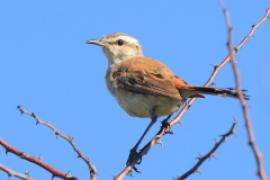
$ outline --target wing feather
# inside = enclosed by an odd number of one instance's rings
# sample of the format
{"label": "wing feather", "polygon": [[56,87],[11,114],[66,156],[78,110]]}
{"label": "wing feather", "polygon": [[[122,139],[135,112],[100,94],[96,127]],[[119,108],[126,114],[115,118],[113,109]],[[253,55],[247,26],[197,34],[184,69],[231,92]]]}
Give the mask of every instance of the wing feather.
{"label": "wing feather", "polygon": [[[147,58],[142,58],[144,57],[138,58],[138,57],[126,61],[120,64],[117,68],[113,75],[116,81],[118,87],[126,89],[133,92],[146,94],[157,95],[168,97],[178,100],[182,99],[178,90],[174,83],[174,79],[176,78],[172,72],[163,64],[157,61]],[[178,83],[186,83],[179,80]]]}

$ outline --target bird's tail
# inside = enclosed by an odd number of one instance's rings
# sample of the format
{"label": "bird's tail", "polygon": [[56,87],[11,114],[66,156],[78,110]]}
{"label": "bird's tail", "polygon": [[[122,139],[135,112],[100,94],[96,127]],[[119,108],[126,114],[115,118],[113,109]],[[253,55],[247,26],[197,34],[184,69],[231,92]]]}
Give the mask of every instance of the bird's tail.
{"label": "bird's tail", "polygon": [[[189,86],[189,88],[185,90],[188,91],[193,91],[193,93],[196,92],[195,96],[194,95],[194,94],[190,96],[196,97],[204,97],[200,94],[205,94],[221,96],[228,97],[238,98],[238,95],[236,90],[231,88],[226,89],[218,88],[209,87],[193,86]],[[247,94],[245,94],[245,92],[247,90],[242,90],[244,97],[247,101],[249,98]]]}

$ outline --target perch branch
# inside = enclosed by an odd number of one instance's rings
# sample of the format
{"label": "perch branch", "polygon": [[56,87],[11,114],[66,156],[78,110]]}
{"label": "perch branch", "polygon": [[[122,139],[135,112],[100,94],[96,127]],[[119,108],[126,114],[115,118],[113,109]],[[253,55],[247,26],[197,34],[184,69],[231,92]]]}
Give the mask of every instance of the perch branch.
{"label": "perch branch", "polygon": [[66,135],[50,123],[49,122],[42,119],[35,114],[26,110],[26,109],[20,106],[17,106],[18,110],[23,114],[27,115],[33,118],[36,122],[36,124],[41,124],[47,127],[55,133],[55,135],[60,137],[70,144],[70,145],[77,155],[79,159],[80,158],[84,161],[88,168],[90,173],[90,178],[91,180],[95,180],[96,178],[97,173],[96,169],[87,156],[83,154],[81,150],[74,144],[73,139],[73,138],[67,135]]}
{"label": "perch branch", "polygon": [[[246,44],[255,33],[258,28],[269,19],[270,13],[270,8],[267,8],[264,15],[257,23],[252,25],[251,28],[251,29],[247,35],[242,39],[238,45],[234,47],[234,51],[236,55],[242,47]],[[209,87],[213,82],[215,78],[219,72],[231,59],[231,55],[229,53],[218,65],[214,66],[214,67],[213,71],[208,79],[204,85],[205,87]],[[172,120],[171,125],[172,125],[176,124],[180,122],[180,120],[193,103],[194,104],[197,99],[198,98],[191,98],[187,103],[179,112],[176,117]]]}
{"label": "perch branch", "polygon": [[2,139],[0,139],[0,145],[5,148],[6,152],[6,153],[10,153],[9,152],[25,160],[35,164],[51,173],[53,176],[54,177],[59,177],[66,180],[76,180],[77,178],[72,176],[68,173],[64,173],[59,170],[58,170],[50,165],[39,158],[35,157],[25,153],[18,149],[12,146]]}
{"label": "perch branch", "polygon": [[203,156],[199,157],[197,162],[193,167],[177,178],[177,180],[183,180],[187,178],[191,175],[198,171],[200,167],[206,160],[212,158],[215,153],[217,149],[218,149],[221,144],[223,144],[230,135],[234,134],[235,130],[236,122],[233,122],[232,126],[231,127],[228,132],[222,135],[221,136],[220,140],[217,142],[215,144],[209,152]]}
{"label": "perch branch", "polygon": [[[187,111],[191,106],[193,104],[196,102],[197,98],[191,98],[181,109],[176,116],[176,117],[169,122],[169,126],[162,126],[160,129],[152,139],[140,150],[138,158],[134,158],[132,162],[121,171],[118,175],[113,178],[116,180],[121,180],[125,177],[130,173],[131,173],[134,166],[140,161],[140,157],[142,157],[147,154],[150,149],[155,145],[159,143],[160,143],[161,136],[162,137],[170,132],[170,126],[172,126],[179,123],[181,119]],[[235,48],[235,53],[238,53],[239,51],[248,41],[254,34],[259,27],[265,22],[269,19],[270,9],[270,8],[268,8],[265,13],[264,15],[256,24],[252,25],[251,29],[249,32]],[[214,66],[214,67],[213,71],[204,85],[205,87],[209,87],[213,82],[215,78],[219,72],[231,59],[231,55],[229,53],[218,65]]]}
{"label": "perch branch", "polygon": [[[235,57],[235,50],[233,47],[233,27],[229,13],[228,9],[223,6],[223,12],[227,29],[227,34],[228,38],[227,41],[227,45],[228,51],[230,55],[230,60],[232,67],[235,80],[235,85],[239,100],[242,110],[245,122],[245,125],[248,138],[249,145],[252,150],[254,156],[256,161],[257,167],[257,174],[261,180],[267,180],[267,177],[264,169],[263,160],[263,156],[255,141],[255,135],[253,130],[249,111],[248,104],[244,97],[241,86],[240,74],[239,70],[237,66],[237,62],[234,57]],[[266,17],[268,17],[269,19],[270,9],[267,9],[266,13]]]}
{"label": "perch branch", "polygon": [[10,177],[15,177],[22,180],[32,180],[32,178],[26,173],[19,173],[9,168],[2,164],[0,164],[0,170],[4,172]]}

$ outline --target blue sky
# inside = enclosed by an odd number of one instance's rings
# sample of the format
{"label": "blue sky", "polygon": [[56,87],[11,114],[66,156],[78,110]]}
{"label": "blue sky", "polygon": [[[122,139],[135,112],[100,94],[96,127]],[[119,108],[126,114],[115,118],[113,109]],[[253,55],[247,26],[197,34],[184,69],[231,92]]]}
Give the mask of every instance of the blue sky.
{"label": "blue sky", "polygon": [[[63,171],[70,171],[82,180],[89,178],[86,166],[76,156],[67,143],[58,138],[50,131],[44,127],[35,125],[34,121],[30,118],[19,114],[16,109],[18,103],[52,123],[67,134],[73,136],[77,145],[88,155],[98,169],[98,179],[112,179],[124,166],[129,151],[148,123],[148,120],[130,117],[121,109],[106,88],[104,78],[107,66],[107,61],[99,48],[84,44],[85,40],[99,37],[115,32],[123,32],[134,36],[142,43],[145,56],[157,59],[168,65],[175,73],[191,84],[200,85],[206,81],[212,70],[212,65],[220,62],[227,55],[226,40],[226,30],[222,13],[217,0],[206,1],[145,1],[141,0],[129,2],[123,0],[109,1],[91,1],[51,0],[43,1],[21,0],[0,1],[0,20],[1,24],[0,35],[0,80],[1,84],[0,95],[0,118],[1,126],[0,137],[5,139],[13,145],[28,153],[38,156]],[[182,120],[182,126],[173,127],[174,135],[163,138],[163,145],[156,146],[143,160],[139,168],[142,172],[126,179],[171,179],[183,173],[195,163],[197,155],[206,153],[212,146],[216,139],[230,127],[234,118],[238,119],[237,132],[216,152],[216,158],[207,161],[202,167],[199,174],[192,175],[191,180],[203,179],[244,179],[249,180],[256,179],[256,168],[254,159],[248,146],[242,115],[238,101],[233,99],[207,96],[207,98],[200,100],[187,112]],[[248,90],[250,96],[249,107],[258,144],[265,156],[265,169],[270,177],[269,109],[270,105],[269,61],[270,55],[270,22],[266,22],[257,32],[236,57],[240,69],[243,88]],[[266,8],[270,6],[268,0],[250,1],[235,1],[229,0],[224,2],[229,8],[234,26],[234,43],[238,42],[244,37],[251,27],[263,14]],[[4,150],[0,147],[0,162],[20,172],[28,171],[35,179],[48,179],[52,176],[45,171],[29,163],[10,154],[6,157]],[[219,74],[215,81],[216,87],[234,87],[231,66],[227,65]],[[151,138],[161,125],[157,123],[153,128],[147,139]],[[0,179],[7,179],[7,175],[0,171]]]}

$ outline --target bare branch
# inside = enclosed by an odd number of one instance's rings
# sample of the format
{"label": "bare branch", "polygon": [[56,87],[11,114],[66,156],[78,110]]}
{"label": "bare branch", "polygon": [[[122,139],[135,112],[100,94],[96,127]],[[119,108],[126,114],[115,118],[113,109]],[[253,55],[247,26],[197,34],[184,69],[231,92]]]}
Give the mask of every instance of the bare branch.
{"label": "bare branch", "polygon": [[32,180],[32,178],[26,173],[19,173],[9,168],[2,164],[0,164],[0,170],[5,172],[9,177],[15,177],[22,180]]}
{"label": "bare branch", "polygon": [[[247,35],[242,39],[238,45],[234,47],[234,53],[237,54],[242,47],[246,44],[255,33],[258,28],[269,19],[270,13],[270,8],[267,8],[265,13],[264,15],[256,24],[252,25],[251,29]],[[219,72],[231,59],[231,55],[229,53],[218,65],[214,66],[214,67],[213,71],[208,79],[204,85],[205,87],[209,87],[213,82],[215,78]],[[192,104],[194,104],[197,99],[198,98],[191,98],[187,103],[179,112],[176,117],[172,120],[171,125],[173,125],[179,123],[181,119]]]}
{"label": "bare branch", "polygon": [[6,149],[6,153],[10,153],[9,152],[23,159],[33,163],[46,170],[52,174],[54,178],[55,177],[59,177],[62,178],[66,180],[76,180],[77,178],[72,176],[67,173],[64,173],[45,162],[40,159],[40,158],[32,156],[23,152],[20,150],[12,146],[2,139],[0,139],[0,145]]}
{"label": "bare branch", "polygon": [[[191,98],[181,109],[178,113],[175,118],[170,121],[168,126],[162,126],[160,129],[152,139],[140,150],[138,158],[134,158],[132,162],[128,165],[113,179],[117,180],[121,180],[131,172],[136,163],[140,161],[140,157],[142,157],[148,153],[148,152],[154,145],[159,144],[160,140],[164,135],[169,134],[170,130],[170,127],[174,125],[179,123],[181,119],[187,111],[191,106],[193,104],[196,102],[197,98]],[[239,51],[247,42],[254,34],[259,27],[265,22],[269,19],[270,9],[269,11],[269,7],[266,12],[262,18],[255,24],[254,24],[249,32],[243,39],[234,49],[235,49],[235,53],[238,53]],[[213,71],[204,85],[205,87],[209,87],[213,82],[215,78],[219,72],[231,59],[231,55],[229,53],[218,65],[214,66],[214,67]]]}
{"label": "bare branch", "polygon": [[[227,43],[228,50],[231,58],[230,60],[232,67],[235,80],[235,83],[236,89],[239,99],[240,104],[243,112],[248,140],[257,164],[257,173],[261,180],[266,180],[267,178],[264,168],[263,161],[263,156],[257,145],[255,141],[255,135],[252,126],[249,110],[247,102],[244,97],[241,86],[240,73],[238,69],[236,60],[235,59],[235,50],[233,47],[233,41],[232,43],[233,37],[233,28],[231,20],[228,9],[224,7],[223,8],[223,12],[227,29],[228,38]],[[270,9],[269,7],[265,13],[265,17],[269,19]],[[256,25],[252,27],[256,27]]]}
{"label": "bare branch", "polygon": [[187,178],[191,175],[197,172],[202,164],[208,159],[209,159],[214,155],[216,151],[219,147],[222,143],[223,144],[230,135],[234,134],[235,130],[236,122],[233,122],[232,126],[231,127],[228,132],[222,135],[219,141],[215,143],[215,144],[209,152],[203,156],[198,157],[198,161],[197,162],[191,169],[187,171],[183,174],[176,179],[178,180],[183,180]]}
{"label": "bare branch", "polygon": [[97,173],[96,169],[87,156],[74,144],[73,139],[73,138],[67,135],[66,135],[50,123],[49,122],[42,119],[35,114],[26,110],[26,109],[20,106],[17,106],[18,110],[23,114],[27,115],[31,117],[35,120],[37,124],[41,124],[47,127],[52,130],[55,134],[63,139],[68,142],[79,158],[80,158],[84,161],[88,168],[90,173],[90,178],[91,180],[95,180],[96,178]]}

